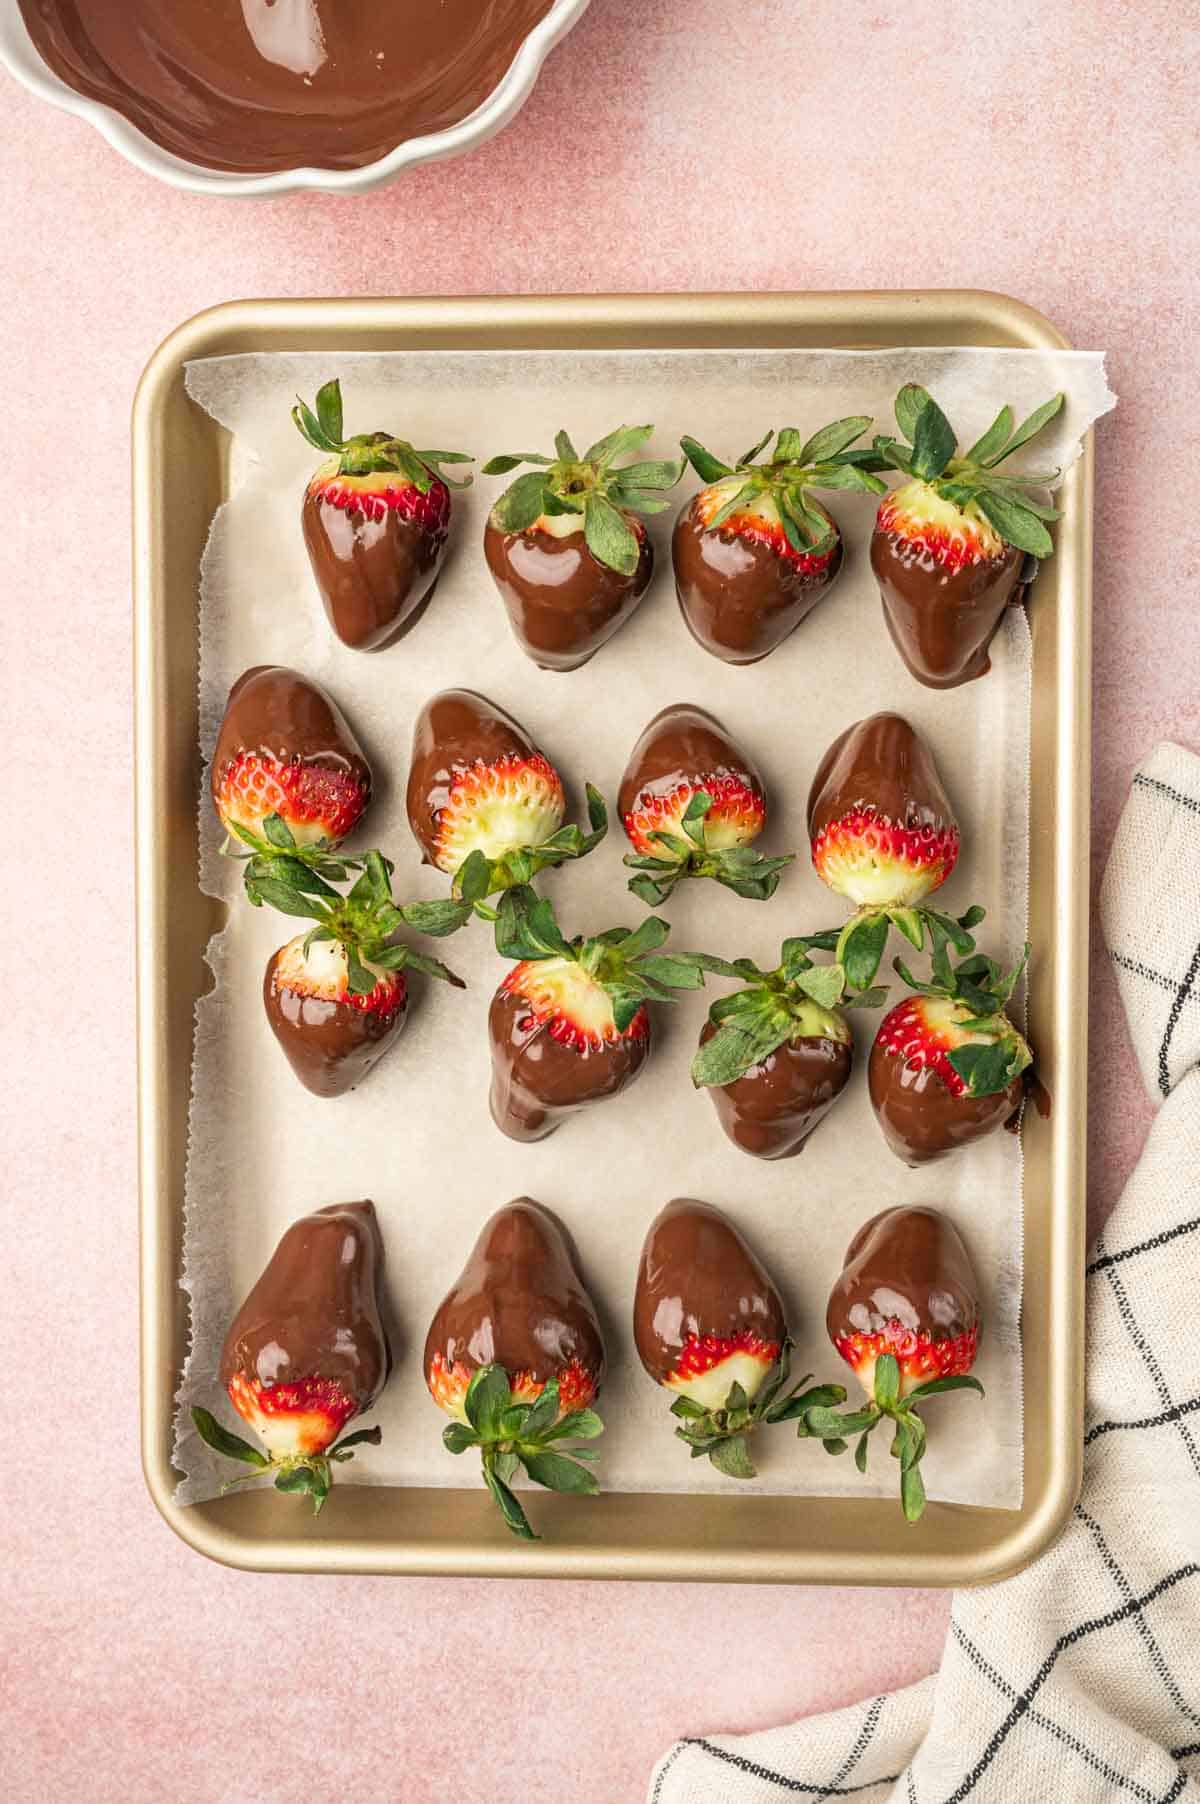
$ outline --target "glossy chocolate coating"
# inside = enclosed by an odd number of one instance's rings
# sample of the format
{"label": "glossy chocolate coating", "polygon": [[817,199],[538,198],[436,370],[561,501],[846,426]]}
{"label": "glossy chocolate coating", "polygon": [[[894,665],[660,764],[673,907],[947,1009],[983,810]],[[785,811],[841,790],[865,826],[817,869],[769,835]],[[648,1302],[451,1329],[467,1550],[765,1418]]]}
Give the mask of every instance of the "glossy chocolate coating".
{"label": "glossy chocolate coating", "polygon": [[702,788],[706,780],[731,776],[758,798],[765,797],[761,776],[753,761],[734,744],[716,718],[691,704],[676,704],[662,710],[649,722],[633,749],[620,784],[618,808],[622,817],[635,810],[644,796],[652,799],[670,794],[683,784]]}
{"label": "glossy chocolate coating", "polygon": [[278,962],[285,948],[281,948],[269,959],[264,976],[263,999],[268,1022],[299,1081],[313,1094],[326,1098],[340,1095],[356,1087],[400,1035],[407,1018],[408,997],[407,980],[401,972],[397,1006],[387,1014],[357,1008],[347,1001],[332,1001],[298,991],[279,977]]}
{"label": "glossy chocolate coating", "polygon": [[857,1231],[846,1252],[843,1271],[833,1287],[827,1309],[826,1323],[830,1339],[880,1332],[891,1320],[938,1341],[959,1337],[979,1324],[978,1283],[964,1244],[950,1218],[933,1208],[896,1206],[874,1216]]}
{"label": "glossy chocolate coating", "polygon": [[[784,1043],[760,1063],[729,1084],[707,1088],[721,1126],[728,1138],[744,1151],[762,1159],[779,1159],[797,1155],[848,1083],[853,1061],[852,1045],[829,1037],[803,1036]],[[700,1035],[701,1046],[718,1030],[707,1021]]]}
{"label": "glossy chocolate coating", "polygon": [[369,798],[372,775],[363,752],[339,707],[322,688],[293,670],[278,666],[258,666],[247,669],[231,688],[210,767],[210,780],[214,803],[218,798],[222,779],[229,762],[247,751],[284,764],[300,763],[350,775]]}
{"label": "glossy chocolate coating", "polygon": [[313,1377],[336,1381],[360,1412],[369,1408],[381,1392],[392,1365],[380,1307],[384,1250],[373,1203],[363,1201],[330,1205],[301,1218],[289,1227],[230,1327],[221,1355],[220,1378],[226,1387],[236,1375],[265,1386],[290,1383]]}
{"label": "glossy chocolate coating", "polygon": [[907,830],[932,829],[938,833],[956,824],[952,808],[929,749],[922,737],[898,714],[883,711],[854,724],[833,741],[818,766],[808,797],[807,821],[810,840],[833,822],[859,810],[873,810],[880,816]]}
{"label": "glossy chocolate coating", "polygon": [[899,534],[875,531],[871,543],[871,563],[880,588],[885,618],[894,643],[911,675],[933,689],[954,687],[985,674],[990,666],[988,648],[1009,603],[1021,599],[1026,554],[1007,544],[997,556],[950,571],[937,564],[921,546],[909,544]]}
{"label": "glossy chocolate coating", "polygon": [[350,648],[367,651],[381,650],[414,627],[431,595],[445,554],[447,528],[431,529],[390,506],[379,519],[355,506],[340,507],[323,495],[319,486],[309,486],[302,507],[302,530],[313,573],[331,625],[339,640]]}
{"label": "glossy chocolate coating", "polygon": [[528,758],[537,751],[526,732],[514,718],[484,697],[467,690],[451,689],[436,694],[423,708],[414,726],[406,805],[410,827],[423,852],[423,864],[434,864],[438,835],[438,816],[448,803],[455,779],[477,762],[491,763],[510,754]]}
{"label": "glossy chocolate coating", "polygon": [[624,576],[597,561],[587,548],[583,531],[559,538],[538,530],[512,534],[502,532],[489,517],[484,536],[485,558],[506,607],[513,632],[522,650],[541,668],[566,671],[581,667],[626,622],[648,587],[653,569],[653,548],[647,535],[641,533],[638,565],[632,575]]}
{"label": "glossy chocolate coating", "polygon": [[583,1107],[617,1095],[634,1081],[649,1055],[650,1043],[649,1023],[643,1033],[626,1034],[597,1048],[579,1051],[561,1042],[534,1016],[527,1001],[501,987],[495,994],[489,1012],[489,1032],[492,1056],[491,1112],[497,1127],[511,1139],[529,1142],[544,1139],[568,1116]]}
{"label": "glossy chocolate coating", "polygon": [[783,1303],[769,1275],[734,1224],[717,1209],[692,1199],[675,1199],[652,1222],[642,1251],[635,1293],[633,1325],[636,1347],[646,1371],[660,1384],[672,1374],[689,1336],[730,1337],[747,1330],[767,1342],[782,1342],[787,1332]]}
{"label": "glossy chocolate coating", "polygon": [[45,63],[72,88],[117,110],[163,148],[196,164],[229,171],[258,172],[306,167],[354,169],[386,155],[402,142],[464,120],[495,91],[527,34],[549,12],[551,0],[457,0],[449,7],[424,0],[388,0],[382,5],[347,4],[345,0],[98,0],[18,0],[26,26]]}
{"label": "glossy chocolate coating", "polygon": [[1019,1110],[1023,1094],[1023,1081],[1019,1076],[1002,1092],[981,1096],[953,1095],[932,1066],[911,1067],[899,1054],[889,1053],[876,1041],[869,1056],[868,1075],[870,1098],[888,1146],[897,1157],[912,1167],[929,1163],[996,1130]]}
{"label": "glossy chocolate coating", "polygon": [[559,1375],[575,1361],[600,1387],[605,1371],[605,1353],[596,1311],[582,1283],[567,1236],[554,1215],[533,1200],[523,1196],[497,1211],[487,1221],[460,1276],[434,1315],[425,1344],[425,1370],[428,1374],[437,1354],[448,1367],[460,1363],[471,1369],[497,1362],[512,1376],[522,1372],[541,1384]]}
{"label": "glossy chocolate coating", "polygon": [[844,555],[840,535],[828,561],[818,569],[806,571],[765,544],[743,539],[729,529],[706,530],[694,498],[678,515],[673,536],[673,558],[677,598],[689,630],[706,651],[728,663],[741,665],[760,661],[781,644],[820,600],[840,570]]}

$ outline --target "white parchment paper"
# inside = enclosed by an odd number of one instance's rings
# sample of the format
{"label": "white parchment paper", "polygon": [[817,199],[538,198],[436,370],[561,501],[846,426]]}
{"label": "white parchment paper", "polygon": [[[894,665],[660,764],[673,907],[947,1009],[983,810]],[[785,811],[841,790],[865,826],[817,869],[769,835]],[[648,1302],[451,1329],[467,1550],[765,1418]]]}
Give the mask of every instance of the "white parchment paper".
{"label": "white parchment paper", "polygon": [[[670,456],[685,431],[730,460],[771,425],[811,429],[859,412],[890,431],[892,397],[905,380],[926,384],[969,444],[1007,400],[1020,418],[1061,387],[1069,405],[1033,450],[1039,467],[1071,462],[1087,427],[1112,405],[1100,354],[928,349],[903,352],[456,353],[222,358],[189,366],[189,393],[232,433],[231,497],[216,514],[201,576],[201,748],[210,754],[230,685],[249,664],[286,663],[329,686],[370,755],[378,788],[356,844],[379,844],[396,860],[399,898],[445,894],[445,879],[421,868],[402,808],[412,724],[423,701],[446,685],[477,689],[514,713],[561,770],[577,801],[588,778],[613,802],[626,758],[643,725],[663,706],[685,700],[712,710],[761,762],[773,811],[762,849],[803,853],[768,905],[741,900],[712,884],[685,883],[666,907],[675,944],[772,962],[783,937],[835,923],[840,909],[804,856],[806,791],[821,752],[847,724],[885,706],[905,713],[930,741],[963,827],[964,855],[941,900],[957,913],[975,899],[990,909],[980,945],[1007,961],[1020,950],[1026,923],[1030,642],[1023,612],[1009,611],[985,679],[939,694],[914,682],[889,643],[867,558],[872,498],[831,497],[848,545],[846,567],[831,595],[775,654],[750,669],[724,666],[691,641],[672,593],[669,512],[650,523],[659,561],[653,585],[632,620],[582,671],[540,672],[518,651],[480,552],[485,512],[506,479],[483,479],[456,500],[452,552],[424,620],[395,648],[370,656],[341,647],[328,628],[301,543],[298,505],[314,456],[289,421],[289,405],[335,374],[342,379],[349,431],[387,428],[421,443],[473,451],[548,450],[560,425],[582,446],[624,419],[658,423],[650,455]],[[259,995],[264,964],[295,924],[241,900],[239,866],[222,858],[206,785],[200,797],[202,887],[229,902],[228,924],[208,949],[216,986],[198,1005],[182,1283],[191,1301],[192,1345],[179,1393],[180,1501],[211,1497],[228,1474],[194,1434],[186,1410],[199,1401],[232,1419],[215,1379],[222,1340],[239,1303],[293,1218],[327,1202],[371,1196],[383,1223],[396,1370],[375,1414],[384,1440],[341,1471],[338,1483],[478,1484],[471,1462],[448,1456],[420,1368],[425,1329],[488,1213],[522,1193],[551,1206],[570,1227],[606,1328],[610,1357],[601,1476],[611,1490],[739,1490],[674,1439],[668,1400],[643,1374],[632,1344],[629,1311],[646,1225],[667,1199],[690,1194],[728,1210],[769,1265],[788,1303],[799,1372],[849,1379],[823,1334],[824,1303],[850,1237],[864,1218],[890,1203],[929,1202],[949,1211],[966,1237],[982,1281],[987,1328],[977,1369],[988,1398],[949,1397],[930,1409],[926,1485],[935,1498],[1016,1508],[1021,1501],[1021,1159],[1018,1139],[1002,1132],[927,1171],[909,1171],[886,1150],[866,1097],[865,1057],[877,1015],[855,1019],[860,1063],[845,1094],[799,1158],[764,1164],[734,1149],[686,1072],[707,1005],[724,983],[656,1013],[654,1059],[628,1094],[576,1116],[543,1144],[522,1147],[499,1135],[488,1114],[487,1006],[503,968],[482,922],[441,946],[470,989],[464,994],[418,979],[404,1037],[357,1092],[321,1101],[298,1085],[268,1029]],[[625,892],[624,837],[618,824],[592,858],[545,877],[567,933],[638,923],[644,906]],[[781,1429],[758,1437],[759,1490],[891,1493],[897,1480],[880,1441],[868,1479]]]}

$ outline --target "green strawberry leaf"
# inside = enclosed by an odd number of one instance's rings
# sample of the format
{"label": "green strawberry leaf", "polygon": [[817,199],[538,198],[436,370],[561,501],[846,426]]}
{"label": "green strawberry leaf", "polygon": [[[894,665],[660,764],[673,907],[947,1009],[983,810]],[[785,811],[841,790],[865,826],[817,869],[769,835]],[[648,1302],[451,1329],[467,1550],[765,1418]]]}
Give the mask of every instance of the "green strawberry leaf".
{"label": "green strawberry leaf", "polygon": [[717,481],[733,473],[730,467],[720,461],[695,440],[686,436],[679,441],[686,458],[703,482],[707,484]]}
{"label": "green strawberry leaf", "polygon": [[584,516],[586,543],[591,554],[598,562],[624,576],[632,576],[638,567],[640,551],[638,539],[616,508],[600,493],[594,491],[588,496]]}
{"label": "green strawberry leaf", "polygon": [[496,1462],[489,1463],[485,1461],[483,1471],[484,1480],[510,1531],[519,1538],[530,1540],[539,1539],[529,1523],[524,1511],[516,1496],[495,1469]]}
{"label": "green strawberry leaf", "polygon": [[511,1391],[508,1373],[496,1362],[477,1368],[471,1379],[464,1400],[464,1408],[468,1422],[482,1440],[495,1439],[500,1418],[511,1402]]}
{"label": "green strawberry leaf", "polygon": [[873,984],[888,936],[889,923],[885,914],[874,914],[860,917],[851,922],[843,932],[838,950],[838,960],[845,972],[847,985],[852,989],[865,990]]}
{"label": "green strawberry leaf", "polygon": [[518,1456],[528,1475],[537,1483],[550,1490],[577,1495],[595,1495],[600,1490],[595,1474],[574,1460],[550,1449],[534,1451],[521,1448]]}
{"label": "green strawberry leaf", "polygon": [[532,471],[518,478],[495,502],[493,512],[497,524],[505,533],[519,533],[529,530],[546,510],[546,479],[539,471]]}
{"label": "green strawberry leaf", "polygon": [[918,1399],[945,1392],[968,1389],[981,1396],[985,1395],[984,1387],[978,1380],[971,1376],[963,1374],[929,1380],[913,1388],[906,1399],[910,1404]]}
{"label": "green strawberry leaf", "polygon": [[899,1400],[900,1388],[900,1371],[898,1362],[894,1355],[887,1353],[879,1355],[876,1361],[874,1379],[874,1400],[879,1409],[888,1412],[894,1409]]}
{"label": "green strawberry leaf", "polygon": [[[1000,454],[991,458],[993,465],[1005,459],[1041,432],[1051,419],[1057,415],[1065,404],[1065,395],[1060,392],[1033,412],[1016,430],[1008,440]],[[979,462],[986,461],[980,457]]]}
{"label": "green strawberry leaf", "polygon": [[872,422],[868,416],[855,416],[833,422],[812,435],[795,454],[795,461],[807,465],[829,462],[836,458],[869,428]]}
{"label": "green strawberry leaf", "polygon": [[898,392],[894,406],[895,415],[900,432],[910,443],[914,438],[917,421],[921,413],[930,400],[929,392],[918,384],[907,384]]}
{"label": "green strawberry leaf", "polygon": [[522,464],[533,464],[543,466],[550,466],[552,459],[538,454],[523,453],[519,454],[505,454],[494,457],[482,465],[482,473],[486,475],[498,475],[508,473]]}
{"label": "green strawberry leaf", "polygon": [[225,1456],[261,1469],[268,1467],[271,1463],[268,1457],[240,1437],[225,1429],[207,1409],[198,1406],[191,1409],[191,1417],[196,1430],[207,1445]]}
{"label": "green strawberry leaf", "polygon": [[1010,407],[1005,404],[987,430],[965,454],[965,461],[970,464],[985,465],[1002,451],[1013,431],[1014,416]]}
{"label": "green strawberry leaf", "polygon": [[1048,558],[1053,552],[1053,543],[1047,530],[1035,513],[1025,505],[989,487],[981,491],[978,497],[978,506],[1005,542],[1038,558]]}
{"label": "green strawberry leaf", "polygon": [[1003,1092],[1029,1061],[1027,1056],[1022,1056],[1022,1047],[1002,1038],[989,1044],[969,1044],[957,1048],[948,1055],[948,1061],[964,1082],[970,1095],[978,1097]]}
{"label": "green strawberry leaf", "polygon": [[459,901],[447,900],[419,901],[402,905],[399,912],[405,924],[430,937],[446,937],[456,932],[471,919],[473,912],[472,901],[465,899]]}
{"label": "green strawberry leaf", "polygon": [[921,1516],[925,1507],[926,1495],[919,1465],[913,1465],[901,1471],[901,1495],[902,1507],[905,1518],[909,1523],[915,1523]]}
{"label": "green strawberry leaf", "polygon": [[912,440],[912,464],[914,472],[918,477],[928,481],[941,475],[956,449],[956,440],[953,430],[941,409],[930,396],[917,417]]}
{"label": "green strawberry leaf", "polygon": [[461,1454],[469,1448],[480,1445],[480,1436],[468,1425],[461,1422],[452,1422],[443,1429],[442,1440],[447,1450],[453,1454]]}
{"label": "green strawberry leaf", "polygon": [[822,1007],[833,1010],[840,1001],[845,987],[846,975],[842,966],[836,963],[828,966],[816,966],[797,972],[793,980],[796,987]]}
{"label": "green strawberry leaf", "polygon": [[756,1475],[756,1468],[751,1460],[745,1438],[738,1433],[727,1438],[719,1440],[708,1449],[708,1457],[715,1468],[725,1476],[741,1480],[753,1479]]}

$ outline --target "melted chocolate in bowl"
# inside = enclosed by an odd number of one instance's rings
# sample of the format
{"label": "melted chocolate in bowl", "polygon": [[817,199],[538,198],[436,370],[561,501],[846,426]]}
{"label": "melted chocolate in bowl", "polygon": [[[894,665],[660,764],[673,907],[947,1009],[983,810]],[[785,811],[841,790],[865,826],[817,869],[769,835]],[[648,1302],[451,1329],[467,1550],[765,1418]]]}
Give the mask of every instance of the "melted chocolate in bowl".
{"label": "melted chocolate in bowl", "polygon": [[242,174],[306,168],[353,169],[375,162],[406,140],[448,128],[469,116],[495,91],[530,31],[550,12],[551,0],[257,0],[23,0],[18,3],[31,40],[50,69],[74,91],[112,107],[167,151],[205,167]]}

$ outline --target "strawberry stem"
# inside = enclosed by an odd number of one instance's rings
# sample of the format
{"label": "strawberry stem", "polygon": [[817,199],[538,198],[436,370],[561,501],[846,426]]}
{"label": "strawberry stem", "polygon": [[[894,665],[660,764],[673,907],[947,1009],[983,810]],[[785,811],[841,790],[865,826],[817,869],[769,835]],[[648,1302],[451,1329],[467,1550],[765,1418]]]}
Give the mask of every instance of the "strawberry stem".
{"label": "strawberry stem", "polygon": [[410,442],[381,431],[343,437],[343,406],[339,380],[334,379],[320,387],[313,410],[299,396],[291,414],[298,431],[314,448],[339,458],[338,475],[361,476],[376,473],[392,473],[402,476],[424,494],[438,481],[456,489],[470,486],[471,476],[459,481],[446,475],[440,466],[445,463],[460,464],[475,461],[468,453],[414,449]]}
{"label": "strawberry stem", "polygon": [[343,1463],[354,1458],[351,1448],[360,1444],[380,1445],[382,1433],[378,1426],[344,1436],[324,1451],[284,1456],[267,1455],[221,1425],[209,1410],[195,1406],[191,1411],[193,1424],[204,1442],[223,1456],[241,1461],[254,1469],[222,1483],[222,1493],[258,1477],[274,1473],[274,1487],[281,1492],[308,1495],[312,1498],[314,1515],[319,1514],[333,1484],[332,1462]]}
{"label": "strawberry stem", "polygon": [[582,1462],[592,1457],[591,1449],[572,1446],[564,1453],[558,1445],[566,1441],[591,1441],[603,1433],[604,1423],[591,1407],[562,1412],[558,1379],[549,1379],[533,1402],[522,1401],[512,1390],[509,1373],[494,1361],[475,1370],[463,1400],[466,1422],[453,1422],[443,1430],[443,1442],[449,1452],[459,1455],[471,1448],[480,1449],[483,1480],[511,1532],[522,1539],[539,1540],[511,1484],[519,1469],[544,1488],[577,1495],[595,1495],[599,1488],[595,1475]]}
{"label": "strawberry stem", "polygon": [[707,1456],[716,1469],[726,1476],[743,1480],[758,1475],[747,1446],[747,1437],[762,1427],[796,1420],[801,1439],[806,1435],[805,1421],[811,1411],[845,1401],[846,1393],[840,1384],[811,1386],[811,1374],[804,1376],[788,1389],[793,1342],[785,1337],[778,1356],[751,1402],[741,1384],[733,1383],[721,1409],[709,1409],[684,1396],[677,1397],[670,1410],[681,1421],[674,1433],[689,1446],[693,1459]]}
{"label": "strawberry stem", "polygon": [[800,1431],[821,1439],[830,1453],[845,1452],[849,1437],[858,1437],[854,1460],[859,1471],[866,1472],[869,1437],[884,1419],[892,1421],[894,1429],[890,1452],[899,1461],[901,1505],[907,1522],[918,1521],[926,1504],[925,1490],[919,1467],[926,1447],[926,1427],[917,1405],[928,1397],[945,1391],[967,1389],[983,1396],[985,1391],[978,1380],[965,1374],[930,1380],[902,1394],[899,1362],[893,1354],[883,1353],[876,1359],[872,1397],[864,1408],[843,1412],[820,1406],[807,1411]]}

